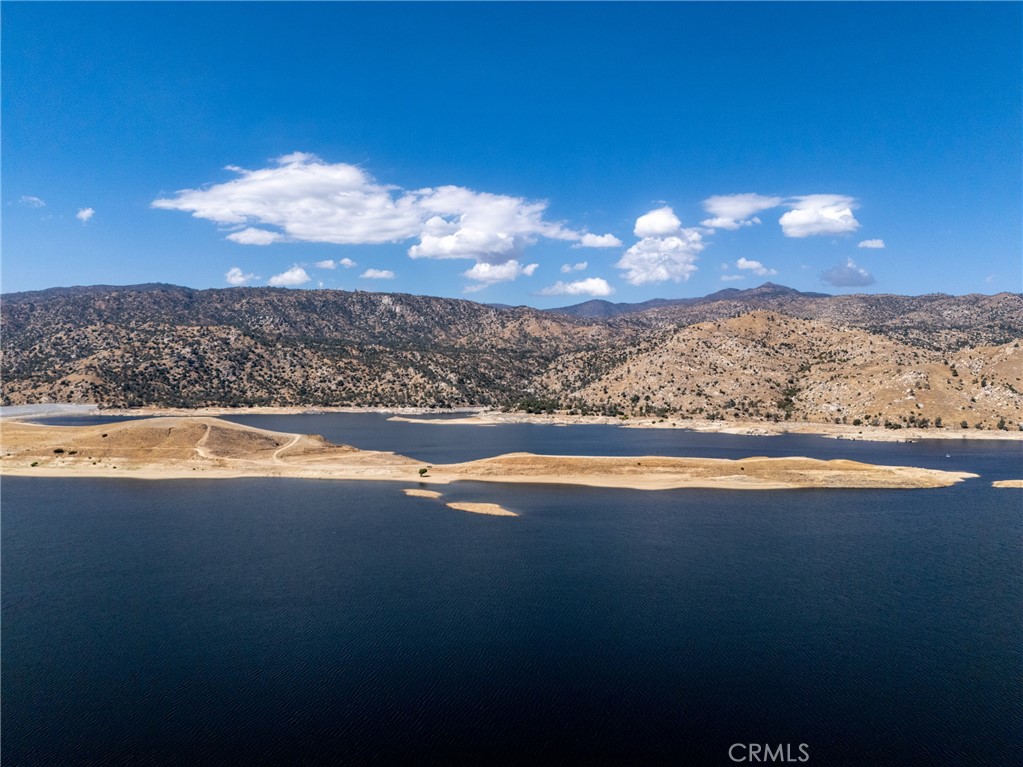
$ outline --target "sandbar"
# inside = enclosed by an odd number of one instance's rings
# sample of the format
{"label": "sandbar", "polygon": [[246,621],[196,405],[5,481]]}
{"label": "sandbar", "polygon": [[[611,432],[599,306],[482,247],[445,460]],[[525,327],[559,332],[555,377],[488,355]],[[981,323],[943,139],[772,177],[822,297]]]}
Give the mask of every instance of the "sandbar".
{"label": "sandbar", "polygon": [[465,502],[451,502],[446,504],[446,506],[453,509],[472,513],[495,516],[520,516],[516,513],[508,510],[497,504],[489,503]]}
{"label": "sandbar", "polygon": [[992,487],[999,488],[1023,488],[1023,479],[1012,479],[1010,480],[1000,480],[992,482]]}
{"label": "sandbar", "polygon": [[407,496],[416,497],[431,498],[435,499],[441,497],[441,493],[437,491],[414,488],[407,488],[402,491]]}

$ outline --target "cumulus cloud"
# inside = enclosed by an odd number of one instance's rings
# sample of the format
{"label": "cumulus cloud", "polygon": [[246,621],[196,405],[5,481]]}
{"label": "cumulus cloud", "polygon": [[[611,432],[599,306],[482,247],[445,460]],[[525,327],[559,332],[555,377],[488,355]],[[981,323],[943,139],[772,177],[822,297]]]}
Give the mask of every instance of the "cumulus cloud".
{"label": "cumulus cloud", "polygon": [[881,239],[870,239],[868,240],[864,240],[858,243],[858,248],[879,249],[885,249],[885,242]]}
{"label": "cumulus cloud", "polygon": [[548,296],[559,295],[576,295],[607,296],[614,293],[614,289],[603,278],[588,278],[581,280],[569,282],[558,281],[553,285],[538,291],[538,295]]}
{"label": "cumulus cloud", "polygon": [[589,233],[584,233],[578,242],[572,245],[573,248],[579,248],[583,247],[594,248],[604,248],[619,247],[623,244],[621,240],[612,234],[596,235]]}
{"label": "cumulus cloud", "polygon": [[[272,231],[278,240],[343,244],[379,244],[419,240],[407,249],[411,258],[461,258],[498,266],[520,258],[524,249],[542,238],[573,242],[590,247],[610,247],[620,243],[611,235],[587,235],[545,218],[548,202],[477,191],[453,185],[408,190],[378,182],[360,168],[346,163],[328,163],[309,153],[296,152],[279,157],[273,167],[254,170],[228,166],[237,177],[226,182],[183,191],[152,201],[153,208],[190,212],[193,216],[231,227],[248,226],[228,238],[246,244],[266,244],[264,235],[242,234],[251,231]],[[254,229],[253,224],[274,229]]]}
{"label": "cumulus cloud", "polygon": [[786,237],[799,238],[817,235],[850,234],[860,227],[852,212],[858,206],[854,198],[842,195],[824,194],[816,194],[791,198],[785,203],[792,209],[781,216],[779,220],[783,233]]}
{"label": "cumulus cloud", "polygon": [[735,274],[727,274],[720,277],[721,281],[726,282],[740,281],[745,279],[745,275]]}
{"label": "cumulus cloud", "polygon": [[766,196],[753,193],[711,196],[703,201],[703,207],[712,216],[701,222],[702,226],[731,230],[762,223],[755,213],[779,206],[783,201],[781,197]]}
{"label": "cumulus cloud", "polygon": [[241,225],[253,223],[277,227],[290,239],[297,241],[355,244],[396,242],[414,236],[419,229],[420,217],[408,195],[396,197],[391,187],[379,185],[358,167],[344,163],[328,164],[306,153],[294,153],[278,158],[276,167],[252,170],[228,166],[239,177],[226,182],[178,192],[174,197],[157,199],[151,205],[158,209],[188,211],[194,216],[224,225]]}
{"label": "cumulus cloud", "polygon": [[240,244],[253,245],[268,245],[283,239],[282,235],[276,232],[250,227],[229,234],[226,238],[227,239]]}
{"label": "cumulus cloud", "polygon": [[32,208],[40,208],[46,205],[45,201],[38,197],[29,195],[22,195],[19,200],[20,203]]}
{"label": "cumulus cloud", "polygon": [[682,227],[681,222],[670,207],[662,207],[637,218],[634,232],[642,239],[627,250],[614,266],[624,271],[623,278],[633,286],[670,280],[677,282],[688,279],[697,269],[695,265],[698,255],[705,247],[700,232],[695,229]]}
{"label": "cumulus cloud", "polygon": [[636,222],[634,229],[634,234],[639,237],[660,237],[675,234],[681,227],[681,222],[668,205],[651,211],[639,217]]}
{"label": "cumulus cloud", "polygon": [[850,287],[867,286],[875,283],[875,278],[865,269],[857,265],[850,257],[844,264],[839,264],[821,274],[821,279],[826,283],[835,287]]}
{"label": "cumulus cloud", "polygon": [[563,264],[560,268],[561,273],[567,274],[572,272],[585,270],[588,266],[588,262],[584,261],[573,264]]}
{"label": "cumulus cloud", "polygon": [[697,269],[695,262],[699,253],[704,247],[700,240],[699,233],[691,233],[685,237],[677,236],[659,238],[651,237],[645,238],[631,247],[617,263],[616,267],[625,271],[623,278],[632,285],[640,285],[671,280],[677,282],[688,279]]}
{"label": "cumulus cloud", "polygon": [[247,274],[242,271],[239,267],[232,267],[225,275],[226,282],[230,285],[235,286],[243,286],[260,278],[256,275],[251,273]]}
{"label": "cumulus cloud", "polygon": [[303,268],[296,265],[286,271],[273,276],[268,280],[268,284],[275,287],[280,286],[298,286],[310,282],[311,278]]}
{"label": "cumulus cloud", "polygon": [[337,260],[329,259],[316,262],[314,265],[316,268],[332,270],[339,266],[348,269],[355,267],[357,263],[348,257]]}
{"label": "cumulus cloud", "polygon": [[778,274],[776,270],[766,267],[760,262],[756,260],[749,260],[743,257],[736,260],[736,268],[743,270],[748,270],[759,276],[769,276]]}
{"label": "cumulus cloud", "polygon": [[83,223],[86,223],[94,217],[95,211],[90,207],[88,208],[79,209],[75,217]]}
{"label": "cumulus cloud", "polygon": [[395,273],[390,270],[378,270],[380,269],[368,268],[359,277],[363,279],[392,279],[395,277]]}
{"label": "cumulus cloud", "polygon": [[495,283],[513,280],[520,276],[531,276],[539,266],[535,263],[523,266],[517,260],[513,259],[500,264],[492,264],[485,262],[479,262],[470,269],[464,272],[463,275],[476,283],[465,290],[468,292],[475,292]]}

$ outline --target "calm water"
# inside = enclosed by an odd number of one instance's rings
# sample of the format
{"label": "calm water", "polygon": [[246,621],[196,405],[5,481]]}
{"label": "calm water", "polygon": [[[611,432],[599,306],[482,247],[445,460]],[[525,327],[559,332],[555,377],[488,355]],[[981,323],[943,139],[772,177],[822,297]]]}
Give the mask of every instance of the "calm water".
{"label": "calm water", "polygon": [[1022,473],[1019,446],[976,443],[868,444],[800,437],[756,438],[587,427],[450,427],[390,423],[375,415],[235,417],[259,427],[312,432],[362,447],[396,449],[429,463],[521,450],[552,453],[750,455],[803,454],[966,469],[985,475],[952,488],[920,491],[643,492],[460,483],[443,490],[446,500],[499,501],[522,515],[514,520],[453,512],[434,500],[405,498],[398,484],[287,480],[173,481],[4,479],[2,489],[3,765],[262,763],[543,763],[577,757],[632,764],[727,764],[731,743],[807,743],[812,765],[1015,764],[1022,749],[1023,492],[990,489],[989,481]]}

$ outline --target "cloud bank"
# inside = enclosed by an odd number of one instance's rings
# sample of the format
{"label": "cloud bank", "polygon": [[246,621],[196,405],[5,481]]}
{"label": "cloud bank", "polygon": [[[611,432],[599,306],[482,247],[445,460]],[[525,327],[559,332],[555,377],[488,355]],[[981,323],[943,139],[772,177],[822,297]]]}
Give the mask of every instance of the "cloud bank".
{"label": "cloud bank", "polygon": [[572,242],[581,247],[612,247],[622,244],[612,235],[595,235],[575,230],[546,218],[547,203],[449,185],[410,190],[379,183],[358,166],[342,163],[328,163],[309,153],[294,152],[277,158],[275,166],[254,170],[228,166],[238,177],[226,182],[183,191],[152,201],[153,208],[190,212],[193,216],[236,229],[226,238],[244,245],[264,245],[284,241],[330,243],[344,245],[398,243],[418,239],[407,251],[412,258],[476,260],[479,264],[498,266],[518,260],[525,249],[542,238]]}

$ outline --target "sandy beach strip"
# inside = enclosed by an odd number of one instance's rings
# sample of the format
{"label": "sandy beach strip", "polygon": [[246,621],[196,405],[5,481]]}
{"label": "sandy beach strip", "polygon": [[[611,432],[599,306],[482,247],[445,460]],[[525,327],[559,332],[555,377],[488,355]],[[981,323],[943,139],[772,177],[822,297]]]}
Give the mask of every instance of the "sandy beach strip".
{"label": "sandy beach strip", "polygon": [[515,517],[520,516],[516,513],[508,510],[497,504],[489,503],[463,502],[451,502],[444,504],[450,508],[456,510],[472,513],[493,516],[508,516]]}
{"label": "sandy beach strip", "polygon": [[992,487],[999,488],[1023,488],[1023,479],[1012,479],[1010,480],[1000,480],[992,482]]}

